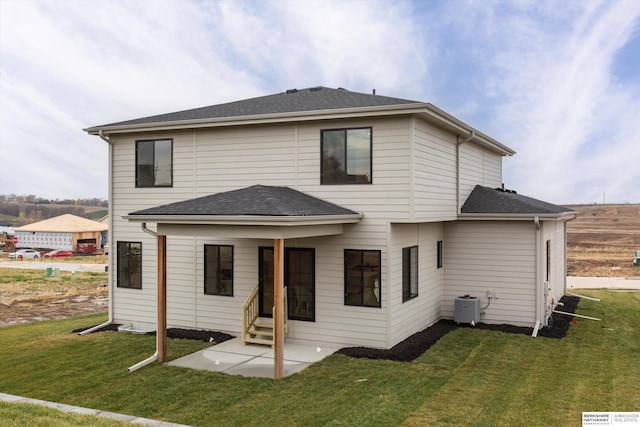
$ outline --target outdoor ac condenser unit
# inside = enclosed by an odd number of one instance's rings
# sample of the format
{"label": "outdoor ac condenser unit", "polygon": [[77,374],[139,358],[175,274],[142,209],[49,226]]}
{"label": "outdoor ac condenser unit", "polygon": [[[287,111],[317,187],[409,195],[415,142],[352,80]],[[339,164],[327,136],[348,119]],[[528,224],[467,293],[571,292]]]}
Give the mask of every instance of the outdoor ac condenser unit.
{"label": "outdoor ac condenser unit", "polygon": [[480,302],[479,298],[467,295],[465,296],[455,298],[454,313],[454,319],[456,323],[469,323],[473,325],[480,322]]}

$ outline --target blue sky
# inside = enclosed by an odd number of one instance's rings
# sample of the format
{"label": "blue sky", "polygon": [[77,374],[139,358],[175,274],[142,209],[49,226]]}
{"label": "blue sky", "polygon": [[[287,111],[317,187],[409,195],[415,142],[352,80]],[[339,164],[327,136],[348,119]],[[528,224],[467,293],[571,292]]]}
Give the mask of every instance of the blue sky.
{"label": "blue sky", "polygon": [[152,1],[0,0],[0,193],[34,194],[43,197],[107,197],[107,146],[101,139],[83,133],[85,127],[155,114],[181,110],[318,85],[393,96],[432,103],[517,151],[516,156],[504,159],[504,185],[526,195],[557,203],[640,203],[640,0],[462,1],[306,1]]}

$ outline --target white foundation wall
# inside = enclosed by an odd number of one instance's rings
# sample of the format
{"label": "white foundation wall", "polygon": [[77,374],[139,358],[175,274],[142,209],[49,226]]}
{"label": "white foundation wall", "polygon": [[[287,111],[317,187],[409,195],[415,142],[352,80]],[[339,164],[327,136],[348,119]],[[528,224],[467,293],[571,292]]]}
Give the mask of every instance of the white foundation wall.
{"label": "white foundation wall", "polygon": [[454,302],[456,297],[468,295],[480,298],[481,309],[489,304],[487,290],[493,290],[497,297],[486,310],[486,314],[481,316],[481,322],[497,324],[503,323],[530,327],[534,325],[536,318],[536,232],[534,222],[522,221],[458,221],[445,224],[444,239],[444,289],[442,303],[442,317],[450,319],[454,319]]}
{"label": "white foundation wall", "polygon": [[[422,223],[420,224],[391,224],[390,283],[390,340],[389,347],[393,346],[409,336],[424,329],[439,320],[441,316],[440,304],[442,300],[444,273],[442,268],[438,269],[436,264],[437,250],[437,241],[443,240],[444,228],[442,223]],[[402,287],[402,248],[418,245],[418,296],[407,301],[403,302]]]}

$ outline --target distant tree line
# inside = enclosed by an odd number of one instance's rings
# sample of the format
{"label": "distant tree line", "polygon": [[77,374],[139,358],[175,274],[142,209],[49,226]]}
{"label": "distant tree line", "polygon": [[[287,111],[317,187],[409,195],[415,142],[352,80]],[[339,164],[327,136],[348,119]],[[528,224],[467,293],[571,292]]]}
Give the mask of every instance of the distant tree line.
{"label": "distant tree line", "polygon": [[7,203],[19,204],[58,205],[84,206],[103,207],[108,208],[108,201],[99,198],[73,199],[49,199],[38,197],[34,195],[25,195],[7,194],[9,195],[0,194],[0,203],[6,202]]}
{"label": "distant tree line", "polygon": [[[0,195],[0,215],[4,215],[11,218],[7,222],[14,226],[20,226],[66,214],[71,214],[96,220],[107,214],[108,202],[97,198],[89,199],[66,199],[62,200],[58,199],[54,200],[39,198],[32,195],[24,196],[18,196],[13,195]],[[91,209],[88,213],[86,207],[103,207],[106,209]]]}

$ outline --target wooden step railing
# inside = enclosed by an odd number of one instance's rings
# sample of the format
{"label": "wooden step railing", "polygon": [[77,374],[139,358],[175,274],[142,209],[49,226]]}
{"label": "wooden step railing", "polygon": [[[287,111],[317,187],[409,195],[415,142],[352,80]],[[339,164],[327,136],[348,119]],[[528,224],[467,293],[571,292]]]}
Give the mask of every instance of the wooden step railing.
{"label": "wooden step railing", "polygon": [[[273,321],[259,321],[259,299],[258,297],[259,287],[257,286],[250,294],[243,305],[243,321],[242,338],[243,344],[254,343],[269,345],[273,346]],[[288,311],[287,288],[284,286],[284,330],[285,336],[288,332]]]}

